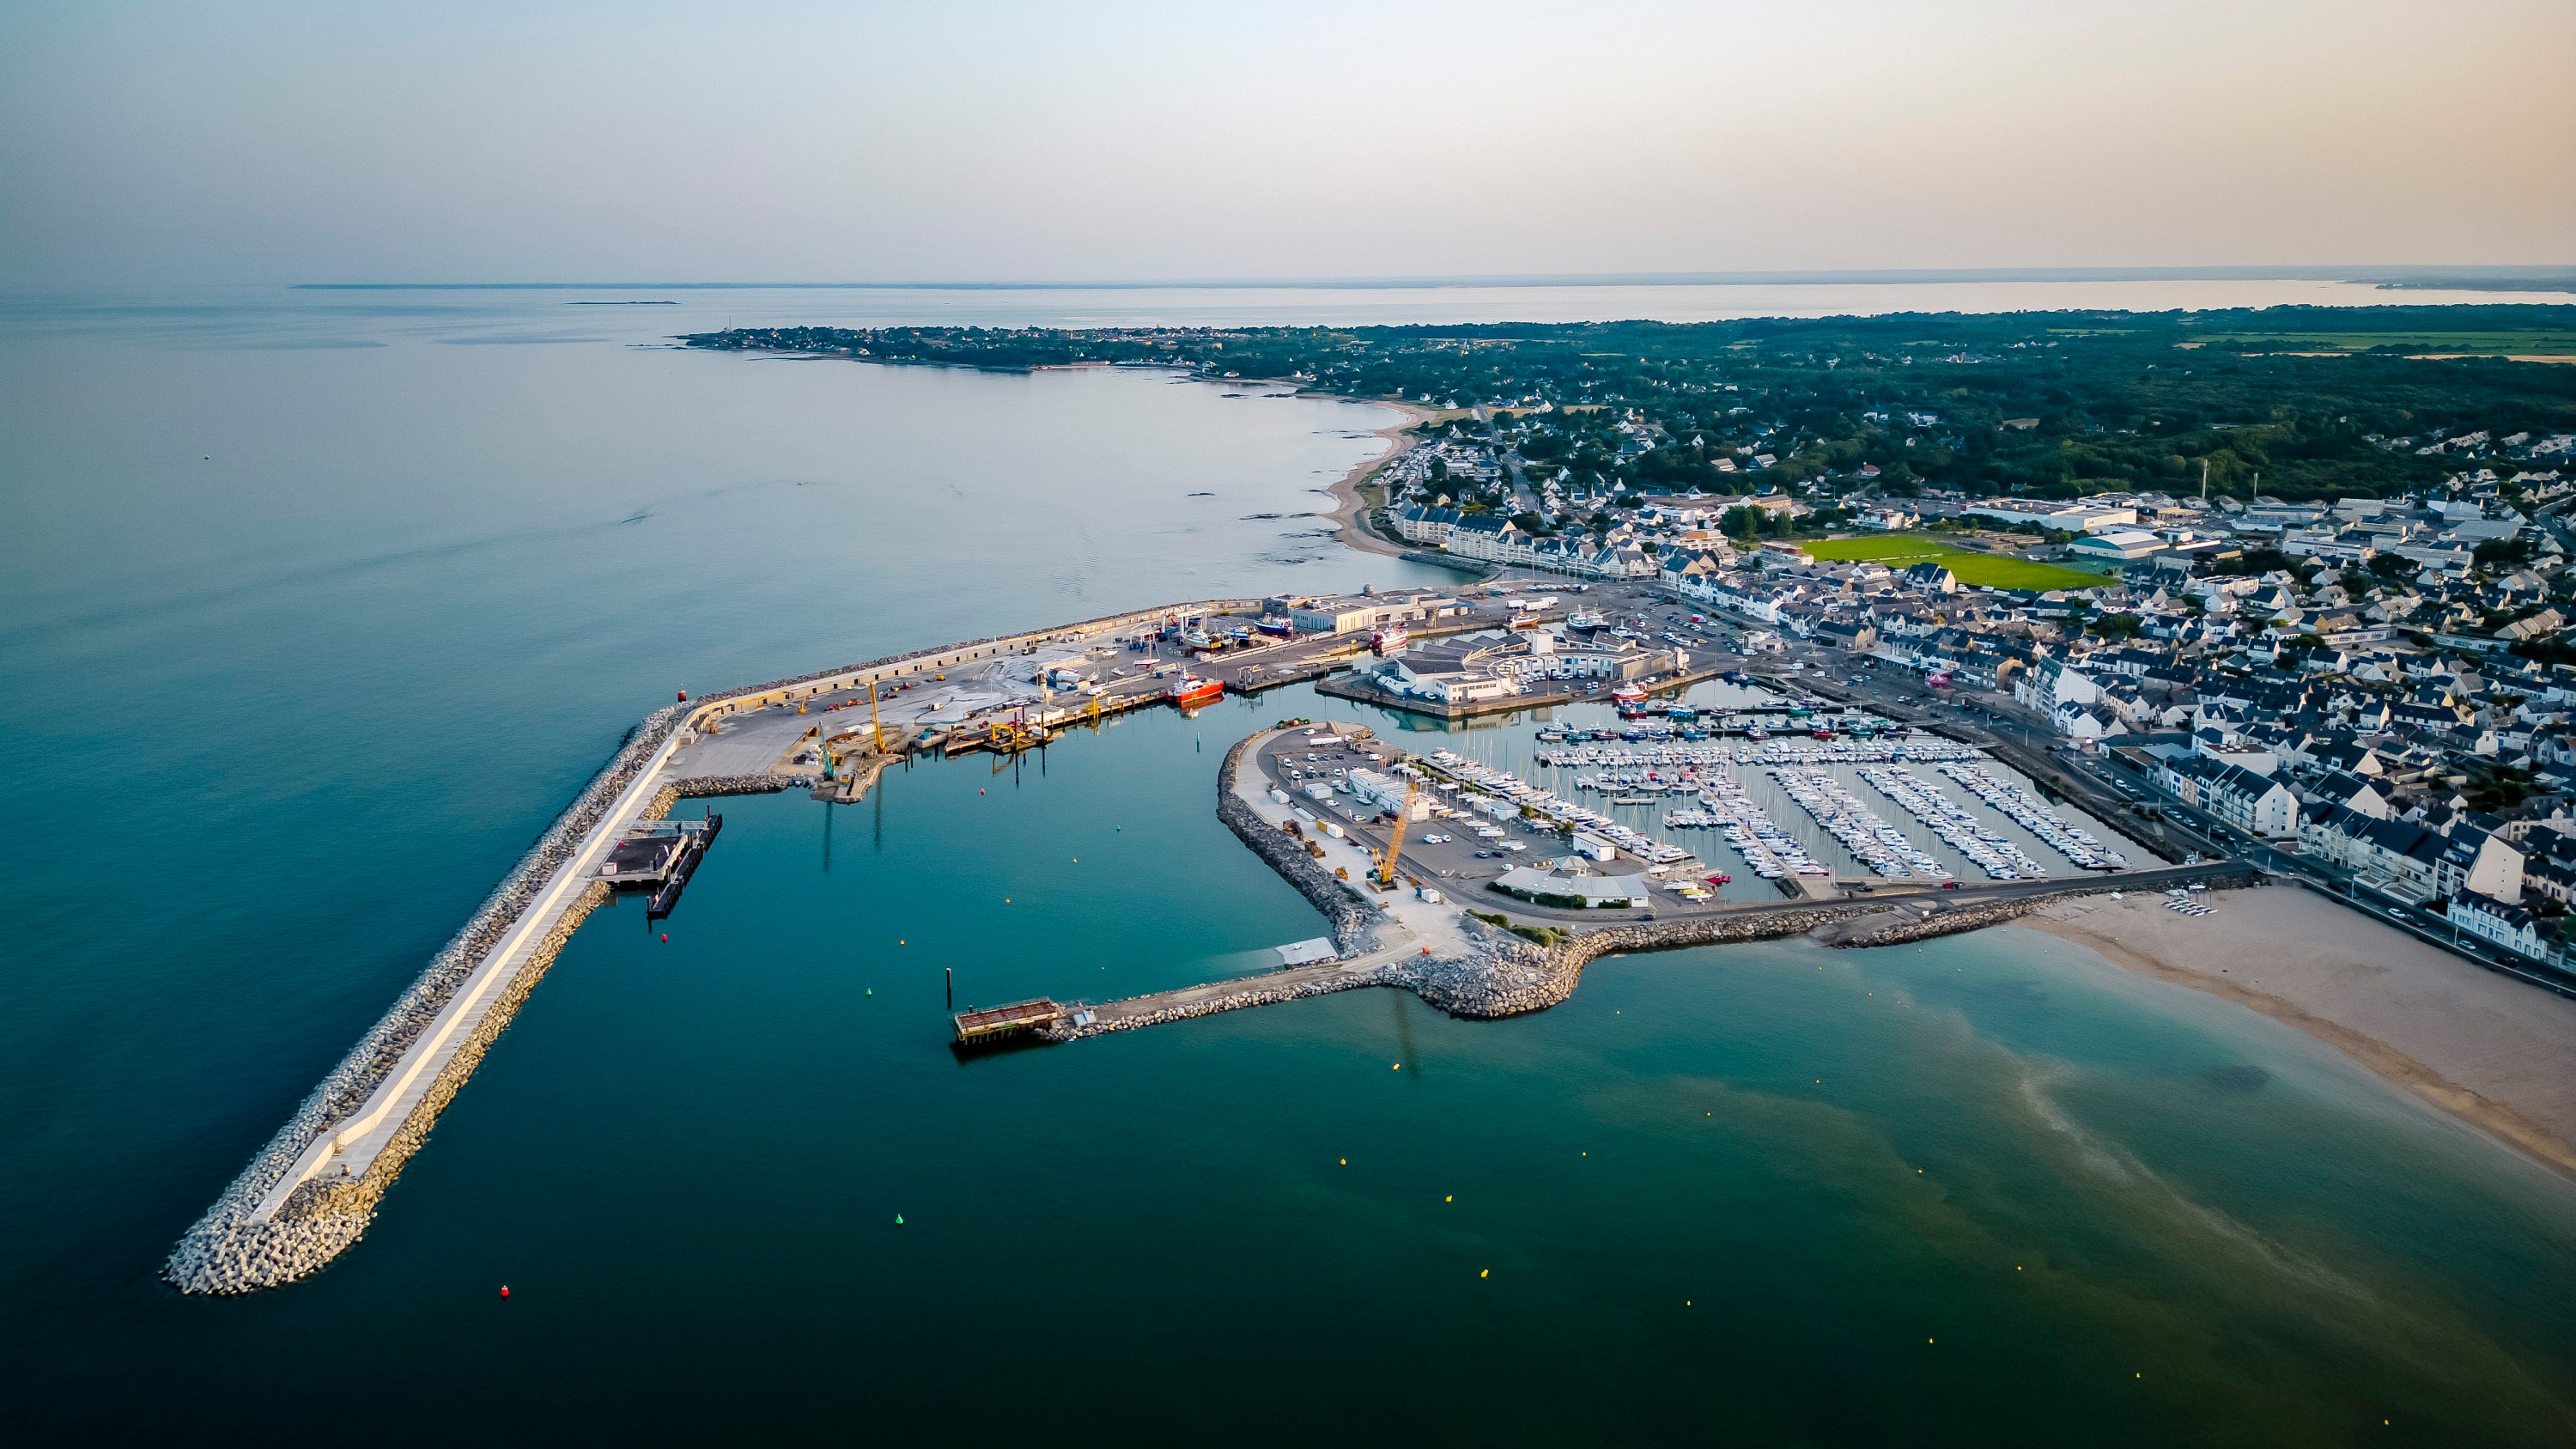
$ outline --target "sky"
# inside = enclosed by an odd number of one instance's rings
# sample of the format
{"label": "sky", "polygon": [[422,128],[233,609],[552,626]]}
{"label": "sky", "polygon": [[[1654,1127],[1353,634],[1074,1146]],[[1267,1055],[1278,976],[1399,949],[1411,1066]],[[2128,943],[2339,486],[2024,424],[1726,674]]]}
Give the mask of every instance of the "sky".
{"label": "sky", "polygon": [[120,3],[0,4],[0,287],[394,281],[1040,281],[1438,276],[1914,268],[2576,263],[2576,3],[2418,3],[1957,3],[1449,4],[721,5]]}

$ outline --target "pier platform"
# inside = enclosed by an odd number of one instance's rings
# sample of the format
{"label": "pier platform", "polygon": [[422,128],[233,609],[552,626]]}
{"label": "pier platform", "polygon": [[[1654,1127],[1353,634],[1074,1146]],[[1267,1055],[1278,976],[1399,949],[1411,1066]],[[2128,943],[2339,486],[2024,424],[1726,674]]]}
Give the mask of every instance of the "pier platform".
{"label": "pier platform", "polygon": [[1050,999],[1041,998],[1001,1006],[959,1013],[953,1019],[957,1042],[961,1044],[979,1044],[1032,1032],[1055,1024],[1068,1016],[1067,1009]]}

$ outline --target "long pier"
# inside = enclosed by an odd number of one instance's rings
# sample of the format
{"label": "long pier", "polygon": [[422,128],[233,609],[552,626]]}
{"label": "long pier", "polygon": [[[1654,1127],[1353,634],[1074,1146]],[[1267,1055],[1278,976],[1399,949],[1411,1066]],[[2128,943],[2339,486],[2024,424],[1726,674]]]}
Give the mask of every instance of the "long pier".
{"label": "long pier", "polygon": [[720,736],[741,716],[949,670],[1050,645],[1091,643],[1181,613],[1225,614],[1259,609],[1259,599],[1225,598],[1136,609],[1075,623],[942,645],[720,693],[648,716],[378,1023],[366,1033],[175,1246],[162,1275],[185,1292],[229,1294],[279,1287],[317,1270],[361,1236],[379,1199],[583,918],[607,897],[597,865],[629,826],[665,813],[679,797],[780,790],[807,780],[770,772],[768,746],[743,774],[682,762],[683,755],[721,749]]}

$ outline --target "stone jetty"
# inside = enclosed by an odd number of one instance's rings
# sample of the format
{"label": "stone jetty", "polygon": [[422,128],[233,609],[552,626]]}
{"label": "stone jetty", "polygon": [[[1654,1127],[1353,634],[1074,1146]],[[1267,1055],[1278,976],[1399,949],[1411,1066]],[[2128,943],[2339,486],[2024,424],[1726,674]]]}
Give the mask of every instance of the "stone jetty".
{"label": "stone jetty", "polygon": [[1181,612],[1217,613],[1259,606],[1259,600],[1223,599],[1163,605],[1049,628],[948,644],[716,694],[656,711],[631,730],[615,754],[497,885],[485,902],[176,1244],[161,1275],[185,1293],[240,1294],[282,1286],[321,1268],[362,1236],[381,1197],[588,913],[607,898],[607,888],[574,868],[630,823],[663,816],[682,798],[770,792],[813,783],[809,778],[772,773],[656,778],[678,744],[730,714],[851,689],[900,673],[945,669],[1060,641],[1108,636]]}

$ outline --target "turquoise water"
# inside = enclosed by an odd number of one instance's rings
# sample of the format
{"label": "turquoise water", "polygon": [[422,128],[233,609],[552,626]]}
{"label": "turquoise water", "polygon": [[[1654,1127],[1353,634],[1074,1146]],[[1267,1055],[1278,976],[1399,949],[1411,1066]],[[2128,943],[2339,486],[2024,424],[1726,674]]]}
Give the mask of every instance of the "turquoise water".
{"label": "turquoise water", "polygon": [[[967,1002],[1127,993],[1250,970],[1318,919],[1213,820],[1213,769],[1233,738],[1282,714],[1377,717],[1298,689],[1202,713],[1135,715],[997,772],[981,757],[910,769],[852,808],[787,796],[724,802],[728,832],[664,928],[630,905],[591,919],[389,1196],[365,1241],[315,1280],[249,1301],[183,1300],[153,1280],[161,1255],[640,715],[678,686],[729,682],[1182,593],[1399,577],[1260,520],[1372,450],[1376,411],[1244,400],[1137,375],[1011,378],[693,357],[604,342],[452,347],[453,317],[377,322],[379,348],[259,347],[159,313],[89,338],[18,334],[0,349],[9,514],[0,645],[21,834],[0,1029],[0,1420],[57,1440],[205,1438],[327,1425],[394,1441],[543,1435],[698,1441],[777,1432],[891,1438],[1879,1442],[2564,1443],[2576,1429],[2576,1220],[2566,1186],[2278,1025],[2013,930],[1865,954],[1784,943],[1601,962],[1565,1007],[1513,1023],[1459,1023],[1371,991],[962,1064],[946,1051],[942,968]],[[1199,489],[1223,491],[1221,517],[1178,514]]]}

